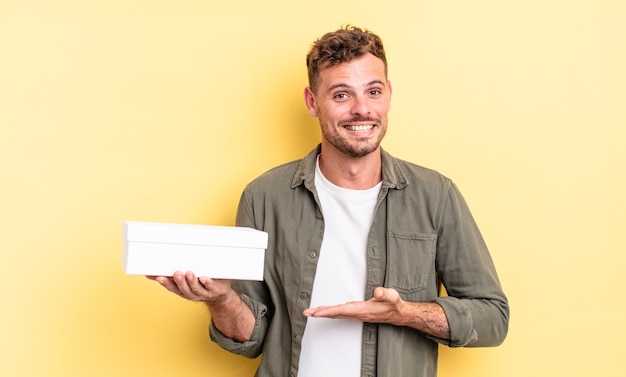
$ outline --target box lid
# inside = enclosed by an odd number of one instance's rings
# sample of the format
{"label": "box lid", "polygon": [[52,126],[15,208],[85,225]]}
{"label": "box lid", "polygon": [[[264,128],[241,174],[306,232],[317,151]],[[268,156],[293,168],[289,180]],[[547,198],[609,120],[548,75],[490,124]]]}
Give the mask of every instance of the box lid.
{"label": "box lid", "polygon": [[196,245],[207,245],[233,247],[258,248],[266,249],[268,242],[268,233],[251,228],[244,227],[186,224],[132,221],[124,221],[123,226],[123,234],[125,242],[145,242],[179,244]]}

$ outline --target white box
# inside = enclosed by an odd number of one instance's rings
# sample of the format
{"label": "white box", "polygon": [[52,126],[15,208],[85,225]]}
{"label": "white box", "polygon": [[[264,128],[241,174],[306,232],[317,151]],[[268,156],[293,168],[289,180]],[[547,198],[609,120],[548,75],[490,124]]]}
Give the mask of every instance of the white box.
{"label": "white box", "polygon": [[268,243],[268,233],[251,228],[222,226],[179,224],[130,221],[123,221],[123,247],[122,266],[127,274],[162,276],[172,276],[175,271],[192,271],[198,276],[207,276],[213,278],[245,280],[263,280],[265,250]]}

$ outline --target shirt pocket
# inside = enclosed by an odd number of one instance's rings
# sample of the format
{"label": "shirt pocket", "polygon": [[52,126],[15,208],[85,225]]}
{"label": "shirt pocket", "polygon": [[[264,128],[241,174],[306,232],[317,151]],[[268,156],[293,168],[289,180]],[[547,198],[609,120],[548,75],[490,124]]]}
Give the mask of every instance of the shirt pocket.
{"label": "shirt pocket", "polygon": [[429,278],[434,284],[435,268],[435,259],[437,235],[433,233],[416,233],[396,232],[390,231],[388,236],[387,281],[390,287],[396,289],[402,296],[407,297],[417,292],[422,290],[428,286]]}

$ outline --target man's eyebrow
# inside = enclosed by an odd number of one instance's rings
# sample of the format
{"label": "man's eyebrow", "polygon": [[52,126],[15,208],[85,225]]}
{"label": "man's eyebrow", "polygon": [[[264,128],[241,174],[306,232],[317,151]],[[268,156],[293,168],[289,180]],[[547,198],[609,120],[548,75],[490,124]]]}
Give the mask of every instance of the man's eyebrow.
{"label": "man's eyebrow", "polygon": [[341,88],[351,88],[353,87],[349,85],[344,83],[338,83],[333,85],[328,88],[328,92],[330,92],[336,89]]}
{"label": "man's eyebrow", "polygon": [[[328,88],[328,92],[330,92],[336,89],[341,88],[345,88],[349,89],[354,87],[345,83],[338,83],[333,85]],[[381,85],[386,86],[385,82],[381,81],[383,80],[373,80],[369,82],[366,86]]]}
{"label": "man's eyebrow", "polygon": [[373,80],[369,82],[367,86],[371,86],[378,85],[386,86],[386,82],[384,82],[381,80]]}

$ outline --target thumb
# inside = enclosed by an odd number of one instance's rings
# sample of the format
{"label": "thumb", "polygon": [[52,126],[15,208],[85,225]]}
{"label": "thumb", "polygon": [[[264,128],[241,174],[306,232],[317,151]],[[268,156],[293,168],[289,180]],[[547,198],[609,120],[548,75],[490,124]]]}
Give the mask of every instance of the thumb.
{"label": "thumb", "polygon": [[399,295],[397,291],[391,288],[377,287],[374,291],[374,297],[377,301],[390,302],[394,302],[398,300],[399,299]]}
{"label": "thumb", "polygon": [[379,301],[384,301],[387,295],[386,293],[387,289],[383,287],[377,287],[374,291],[374,298]]}

